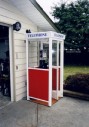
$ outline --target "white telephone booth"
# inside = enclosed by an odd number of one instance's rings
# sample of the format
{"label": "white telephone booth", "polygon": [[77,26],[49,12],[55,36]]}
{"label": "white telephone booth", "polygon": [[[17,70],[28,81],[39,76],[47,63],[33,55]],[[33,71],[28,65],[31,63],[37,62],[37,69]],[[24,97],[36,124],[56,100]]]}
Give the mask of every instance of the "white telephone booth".
{"label": "white telephone booth", "polygon": [[26,36],[26,46],[27,68],[27,100],[32,100],[35,102],[50,106],[62,97],[63,97],[63,64],[64,56],[63,58],[64,47],[64,43],[65,35],[58,33],[50,31],[48,32],[41,32],[27,33]]}

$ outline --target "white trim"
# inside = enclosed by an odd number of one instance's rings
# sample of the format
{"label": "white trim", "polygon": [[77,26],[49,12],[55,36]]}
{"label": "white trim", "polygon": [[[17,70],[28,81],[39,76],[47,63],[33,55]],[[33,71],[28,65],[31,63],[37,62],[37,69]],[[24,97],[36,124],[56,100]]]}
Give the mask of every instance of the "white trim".
{"label": "white trim", "polygon": [[[57,69],[57,66],[52,66],[52,68]],[[58,68],[61,68],[59,65]]]}
{"label": "white trim", "polygon": [[13,60],[14,62],[14,58],[13,55],[14,57],[13,50],[13,38],[12,40],[13,36],[13,33],[12,28],[13,30],[12,26],[9,26],[9,49],[10,63],[10,85],[11,89],[10,87],[11,93],[11,101],[14,101],[15,100],[15,96],[14,92],[15,94],[14,81],[14,65]]}
{"label": "white trim", "polygon": [[11,25],[2,23],[0,21],[0,25],[5,26],[7,26],[9,30],[9,53],[10,67],[10,85],[11,99],[12,103],[15,99],[15,96],[14,91],[15,93],[14,84],[14,61],[13,63],[14,59],[13,55],[14,57],[13,52],[13,33],[12,29],[13,29]]}
{"label": "white trim", "polygon": [[60,52],[61,50],[60,55],[60,67],[61,65],[60,72],[60,92],[62,98],[63,96],[63,64],[64,54],[63,53],[64,49],[63,44],[64,44],[63,40],[61,44],[60,42]]}
{"label": "white trim", "polygon": [[0,22],[0,25],[10,27],[12,25],[8,24],[7,24]]}
{"label": "white trim", "polygon": [[39,68],[33,67],[35,68],[31,67],[28,67],[28,69],[37,70],[48,71],[49,71],[49,69],[45,69]]}
{"label": "white trim", "polygon": [[48,101],[37,98],[29,96],[29,100],[30,98],[38,100],[45,102],[49,102]]}
{"label": "white trim", "polygon": [[49,106],[53,105],[52,104],[52,40],[53,39],[49,38]]}
{"label": "white trim", "polygon": [[59,87],[58,80],[59,82],[58,78],[59,80],[59,40],[57,43],[57,90],[56,88],[57,94],[57,101],[58,99],[58,93]]}
{"label": "white trim", "polygon": [[41,43],[40,51],[41,50],[43,50],[43,43]]}
{"label": "white trim", "polygon": [[26,69],[27,73],[27,100],[29,100],[29,83],[28,79],[29,81],[28,74],[28,40],[26,36],[26,67],[27,71]]}
{"label": "white trim", "polygon": [[40,57],[40,53],[39,50],[40,52],[39,42],[37,42],[37,66],[39,66],[39,62],[40,60],[39,55]]}

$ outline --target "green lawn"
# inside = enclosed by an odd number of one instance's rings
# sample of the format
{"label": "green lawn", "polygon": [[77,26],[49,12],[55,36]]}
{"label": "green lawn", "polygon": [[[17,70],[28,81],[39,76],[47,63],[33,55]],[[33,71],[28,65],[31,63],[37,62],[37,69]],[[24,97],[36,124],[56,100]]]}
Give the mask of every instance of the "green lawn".
{"label": "green lawn", "polygon": [[69,75],[73,75],[77,73],[89,73],[89,66],[65,66],[64,69],[64,81]]}

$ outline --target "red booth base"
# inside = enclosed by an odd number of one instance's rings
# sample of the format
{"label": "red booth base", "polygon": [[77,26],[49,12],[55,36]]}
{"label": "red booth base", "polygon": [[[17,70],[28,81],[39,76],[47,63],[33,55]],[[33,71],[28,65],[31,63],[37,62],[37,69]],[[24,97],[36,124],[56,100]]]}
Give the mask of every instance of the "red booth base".
{"label": "red booth base", "polygon": [[[28,87],[29,85],[28,89],[28,93],[29,99],[33,102],[48,106],[49,106],[49,102],[48,104],[49,98],[49,69],[32,68],[29,68],[28,71],[28,80],[29,78],[28,83]],[[53,90],[56,90],[56,82],[57,78],[56,73],[57,73],[57,69],[52,69],[52,78],[53,76],[52,85]],[[53,98],[52,99],[52,104],[54,104],[59,100],[57,100]],[[60,68],[59,70],[59,75],[60,73]],[[60,85],[59,83],[59,87],[60,89]]]}
{"label": "red booth base", "polygon": [[48,81],[49,77],[49,73],[48,69],[44,69],[34,68],[30,68],[28,71],[29,80],[28,85],[29,83],[29,97],[34,98],[34,99],[37,98],[41,100],[48,101],[48,98],[49,94],[48,96],[49,87],[48,83],[49,79]]}

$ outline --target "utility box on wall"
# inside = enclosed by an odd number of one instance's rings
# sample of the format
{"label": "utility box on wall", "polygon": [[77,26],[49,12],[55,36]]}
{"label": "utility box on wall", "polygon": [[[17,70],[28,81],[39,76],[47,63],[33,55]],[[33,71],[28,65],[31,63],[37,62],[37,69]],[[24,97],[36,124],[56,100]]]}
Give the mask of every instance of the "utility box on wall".
{"label": "utility box on wall", "polygon": [[[65,35],[58,33],[50,31],[48,32],[41,32],[27,33],[26,36],[26,48],[27,66],[27,100],[32,100],[38,103],[40,103],[45,105],[52,106],[52,104],[58,100],[59,100],[60,97],[63,97],[63,61],[64,43]],[[38,50],[36,54],[34,52],[33,59],[31,56],[32,53],[31,52],[33,51],[31,47],[32,44],[37,44]],[[30,60],[32,62],[37,56],[37,61],[38,61],[36,65],[34,67],[34,64],[30,64]]]}

